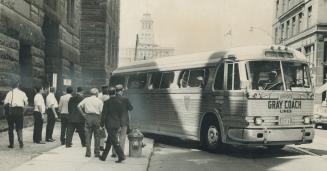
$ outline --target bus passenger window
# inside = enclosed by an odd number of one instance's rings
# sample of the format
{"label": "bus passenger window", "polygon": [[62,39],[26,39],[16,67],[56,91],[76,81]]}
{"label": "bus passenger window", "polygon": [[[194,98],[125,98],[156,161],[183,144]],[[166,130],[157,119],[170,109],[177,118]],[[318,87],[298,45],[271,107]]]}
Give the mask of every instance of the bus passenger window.
{"label": "bus passenger window", "polygon": [[140,74],[138,74],[130,75],[128,83],[128,88],[131,89],[141,89],[145,88],[147,75],[144,73]]}
{"label": "bus passenger window", "polygon": [[196,69],[198,70],[194,70],[190,71],[190,75],[188,83],[189,87],[196,87],[203,88],[204,86],[205,81],[204,78],[205,74],[204,73],[204,69]]}
{"label": "bus passenger window", "polygon": [[180,88],[183,87],[181,88],[186,88],[187,86],[188,81],[189,77],[189,71],[187,70],[183,71],[182,71],[179,77],[178,84]]}
{"label": "bus passenger window", "polygon": [[158,89],[160,84],[162,73],[158,72],[154,72],[156,73],[152,73],[150,82],[149,87],[149,89]]}
{"label": "bus passenger window", "polygon": [[110,78],[110,82],[109,83],[110,87],[114,87],[119,84],[123,85],[124,87],[125,83],[124,85],[125,81],[125,77],[120,75],[115,75]]}
{"label": "bus passenger window", "polygon": [[160,87],[161,89],[170,88],[170,87],[174,80],[174,72],[166,72],[168,73],[163,73],[162,76]]}
{"label": "bus passenger window", "polygon": [[223,90],[224,80],[224,64],[221,64],[218,69],[216,75],[214,86],[214,89],[217,90]]}

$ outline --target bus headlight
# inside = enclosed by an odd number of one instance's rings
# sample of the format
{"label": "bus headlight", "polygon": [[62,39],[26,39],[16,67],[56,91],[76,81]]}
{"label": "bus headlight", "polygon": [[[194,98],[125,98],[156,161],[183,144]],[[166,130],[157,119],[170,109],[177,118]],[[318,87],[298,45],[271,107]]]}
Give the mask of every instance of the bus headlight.
{"label": "bus headlight", "polygon": [[310,124],[311,119],[309,118],[311,117],[306,116],[304,118],[303,116],[304,122],[304,124]]}
{"label": "bus headlight", "polygon": [[259,117],[255,117],[254,121],[255,125],[261,125],[263,123],[263,119]]}

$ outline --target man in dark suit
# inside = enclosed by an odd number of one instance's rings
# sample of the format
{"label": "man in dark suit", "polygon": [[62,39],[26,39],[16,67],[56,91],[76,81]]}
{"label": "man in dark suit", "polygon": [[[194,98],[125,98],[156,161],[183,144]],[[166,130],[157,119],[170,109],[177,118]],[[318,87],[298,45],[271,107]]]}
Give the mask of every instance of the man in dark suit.
{"label": "man in dark suit", "polygon": [[118,161],[115,162],[119,163],[123,161],[124,159],[125,161],[125,156],[117,139],[116,135],[121,126],[122,116],[123,109],[124,107],[122,103],[115,95],[115,88],[110,88],[109,91],[110,99],[106,101],[105,100],[101,117],[101,127],[105,126],[107,130],[108,135],[105,149],[100,157],[100,160],[105,161],[112,145],[118,156]]}
{"label": "man in dark suit", "polygon": [[66,147],[68,148],[72,146],[72,139],[75,131],[76,129],[78,133],[81,141],[82,146],[85,147],[85,133],[84,128],[85,120],[81,113],[79,111],[77,107],[78,104],[84,99],[83,96],[83,89],[80,87],[78,87],[77,90],[76,95],[70,98],[69,102],[68,103],[68,109],[69,113],[67,118],[68,122],[67,131],[66,143]]}
{"label": "man in dark suit", "polygon": [[[124,152],[125,143],[127,132],[127,131],[129,128],[129,111],[133,110],[133,107],[130,102],[128,98],[122,96],[123,94],[123,87],[121,84],[117,84],[115,88],[116,88],[116,96],[119,101],[121,101],[122,105],[122,109],[121,107],[122,112],[121,123],[121,127],[118,133],[119,142],[123,152]],[[112,157],[116,157],[116,154],[114,150],[111,152],[113,152]]]}

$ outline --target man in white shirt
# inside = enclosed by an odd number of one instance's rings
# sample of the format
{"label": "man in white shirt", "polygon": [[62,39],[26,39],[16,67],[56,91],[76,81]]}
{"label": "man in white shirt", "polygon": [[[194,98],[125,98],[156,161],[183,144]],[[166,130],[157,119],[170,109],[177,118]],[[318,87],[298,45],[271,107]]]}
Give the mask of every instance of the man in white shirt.
{"label": "man in white shirt", "polygon": [[19,90],[19,83],[17,80],[12,86],[12,90],[8,92],[5,98],[4,103],[6,111],[5,111],[8,124],[9,145],[8,148],[13,148],[14,146],[14,135],[13,131],[16,126],[16,130],[18,139],[20,146],[20,148],[23,148],[23,132],[22,134],[24,117],[23,115],[24,111],[24,107],[28,105],[28,99],[26,95],[23,91]]}
{"label": "man in white shirt", "polygon": [[44,139],[48,142],[52,142],[55,141],[52,136],[54,127],[55,125],[56,120],[58,117],[56,110],[56,109],[59,106],[57,101],[54,95],[55,89],[54,87],[50,87],[50,89],[49,93],[46,98],[46,104],[47,112],[46,112],[48,116],[47,119],[46,134],[46,138]]}
{"label": "man in white shirt", "polygon": [[68,107],[68,103],[71,97],[72,97],[73,89],[72,87],[67,87],[66,92],[66,94],[60,97],[59,104],[59,109],[61,116],[61,132],[60,137],[61,145],[65,145],[66,143],[66,134],[68,123],[68,113],[69,115]]}
{"label": "man in white shirt", "polygon": [[43,124],[45,112],[45,104],[44,99],[42,95],[43,91],[43,88],[38,86],[34,88],[36,94],[34,98],[34,110],[33,114],[34,118],[34,125],[33,138],[33,142],[37,144],[44,144],[44,142],[41,142],[42,138],[42,134]]}
{"label": "man in white shirt", "polygon": [[97,88],[92,88],[90,92],[91,92],[91,96],[86,98],[78,104],[78,108],[85,118],[85,127],[86,147],[86,157],[90,157],[91,155],[91,149],[90,145],[91,143],[92,135],[94,132],[94,153],[95,157],[99,157],[100,153],[100,141],[99,137],[100,121],[100,114],[102,113],[103,103],[98,97],[97,98],[99,92]]}

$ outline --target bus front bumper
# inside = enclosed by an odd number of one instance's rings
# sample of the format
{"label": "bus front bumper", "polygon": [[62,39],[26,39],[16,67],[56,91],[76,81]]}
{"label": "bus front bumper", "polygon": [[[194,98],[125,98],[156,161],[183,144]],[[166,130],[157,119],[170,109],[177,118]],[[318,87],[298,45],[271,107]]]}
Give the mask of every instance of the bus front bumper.
{"label": "bus front bumper", "polygon": [[300,144],[311,143],[314,137],[314,128],[312,127],[303,127],[299,128],[263,128],[259,129],[255,128],[230,128],[228,131],[227,143],[234,144],[252,144],[256,145],[275,144]]}

